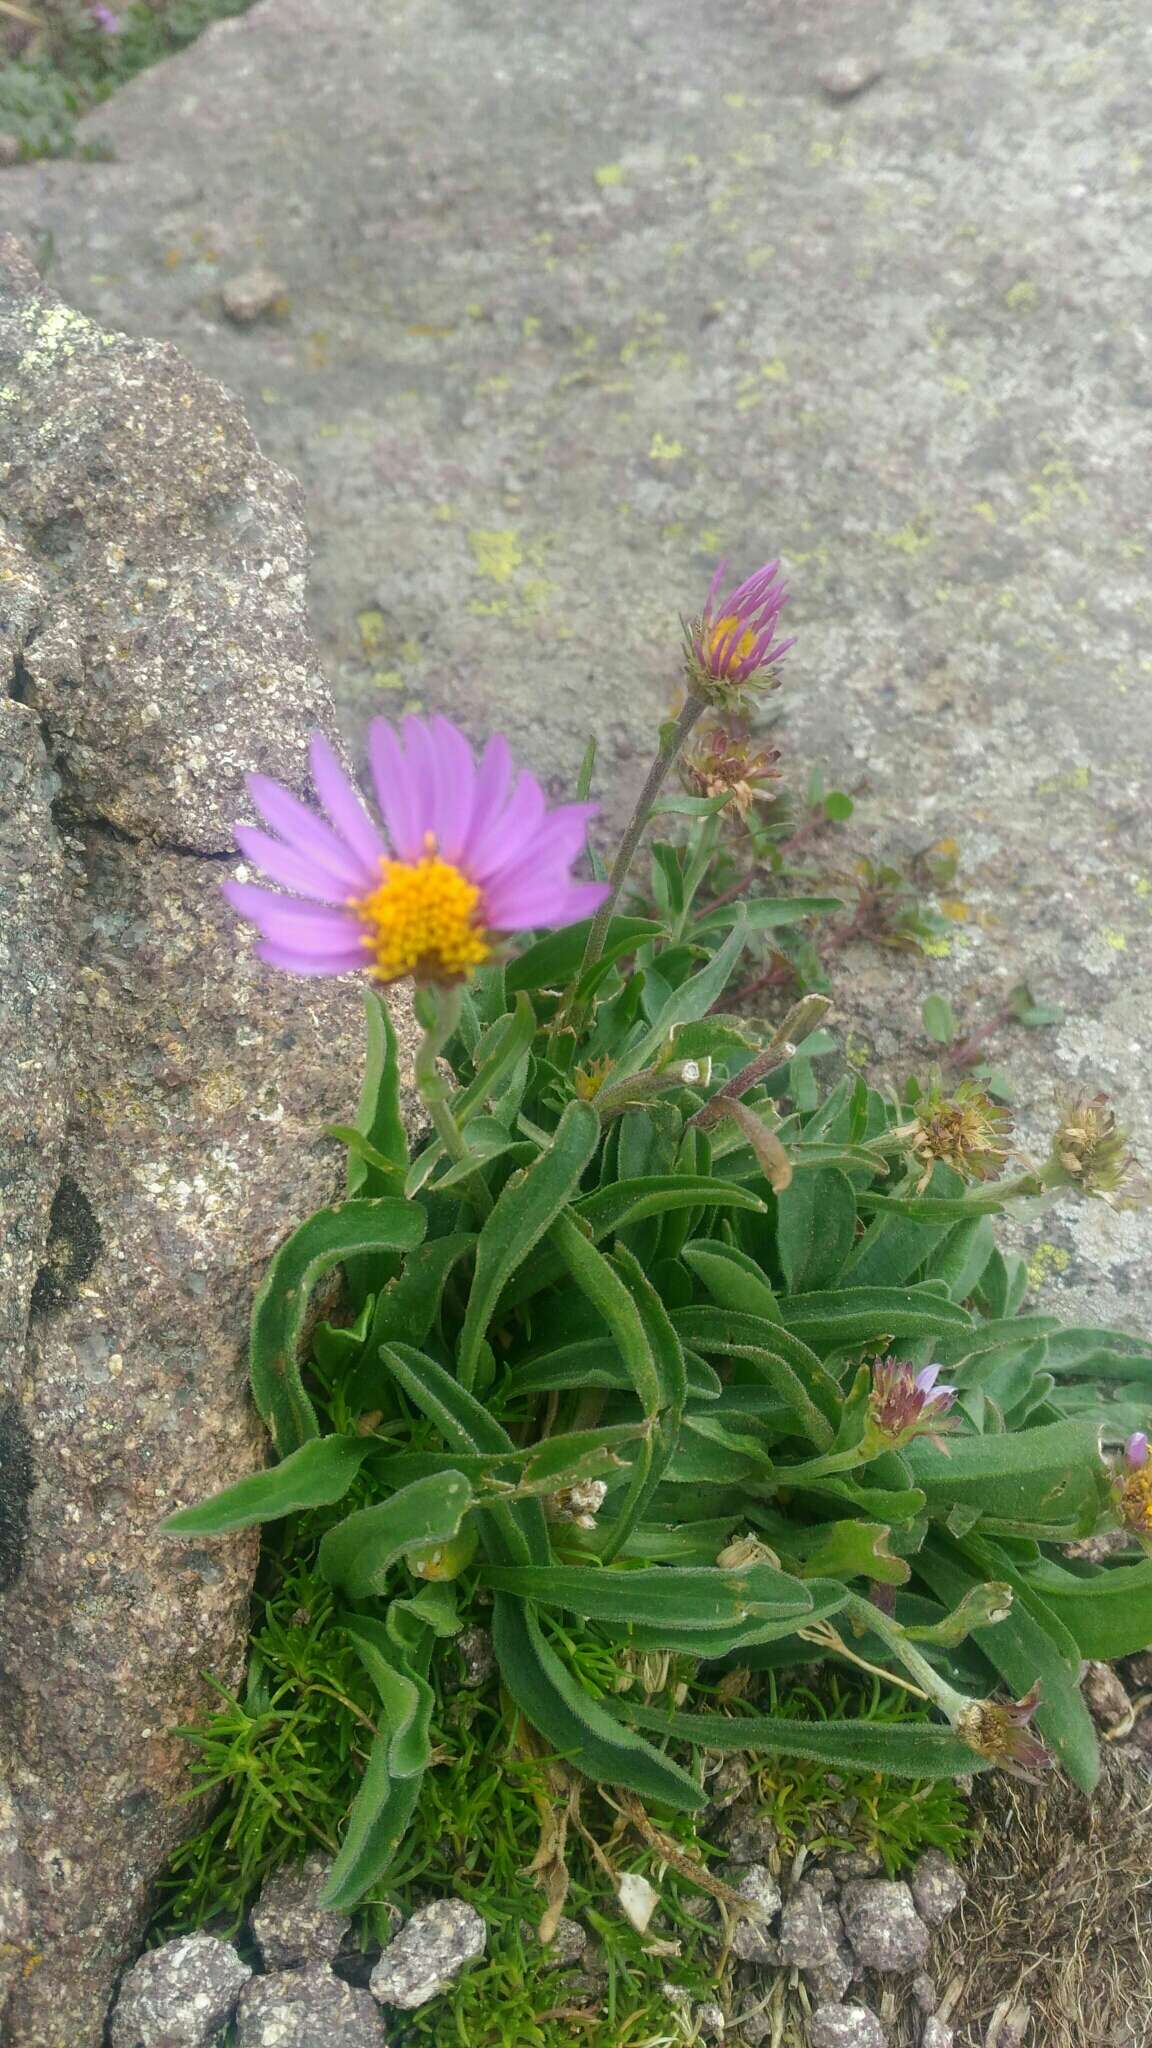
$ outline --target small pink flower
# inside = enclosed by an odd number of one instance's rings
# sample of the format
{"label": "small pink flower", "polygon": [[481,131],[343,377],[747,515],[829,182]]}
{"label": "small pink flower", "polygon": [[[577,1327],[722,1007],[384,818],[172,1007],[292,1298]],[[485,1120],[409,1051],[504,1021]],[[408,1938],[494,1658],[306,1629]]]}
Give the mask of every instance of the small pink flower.
{"label": "small pink flower", "polygon": [[1132,1470],[1139,1470],[1148,1464],[1149,1456],[1149,1440],[1146,1432],[1138,1431],[1131,1434],[1127,1440],[1124,1454],[1126,1462]]}
{"label": "small pink flower", "polygon": [[1131,1434],[1126,1441],[1122,1458],[1112,1460],[1110,1465],[1113,1503],[1121,1524],[1138,1538],[1146,1550],[1152,1550],[1152,1468],[1148,1435],[1141,1430]]}
{"label": "small pink flower", "polygon": [[110,35],[120,34],[121,24],[119,17],[111,10],[97,0],[97,4],[93,4],[91,8],[92,19],[101,30]]}
{"label": "small pink flower", "polygon": [[249,796],[272,833],[242,823],[233,828],[240,853],[289,895],[235,880],[223,885],[230,903],[262,933],[258,956],[285,971],[311,975],[341,974],[361,967],[385,983],[411,976],[419,982],[453,983],[496,955],[501,935],[569,924],[592,914],[606,896],[606,885],[574,881],[569,870],[582,851],[595,805],[579,802],[547,811],[544,792],[531,773],[515,774],[506,740],[490,738],[478,763],[460,729],[440,716],[404,720],[402,741],[382,719],[369,726],[370,763],[385,836],[322,735],[313,735],[309,757],[321,814],[266,776],[248,777]]}
{"label": "small pink flower", "polygon": [[781,612],[789,597],[787,587],[777,581],[780,565],[777,560],[763,567],[723,598],[718,594],[727,564],[721,561],[710,584],[702,616],[687,628],[688,657],[693,680],[707,693],[710,686],[743,686],[757,672],[772,669],[795,644],[794,639],[774,640]]}
{"label": "small pink flower", "polygon": [[928,1434],[937,1442],[940,1428],[949,1426],[947,1419],[956,1399],[956,1387],[937,1384],[941,1367],[934,1363],[916,1372],[911,1363],[890,1356],[874,1362],[872,1369],[873,1386],[869,1407],[869,1420],[877,1437],[891,1446],[904,1443],[917,1435]]}

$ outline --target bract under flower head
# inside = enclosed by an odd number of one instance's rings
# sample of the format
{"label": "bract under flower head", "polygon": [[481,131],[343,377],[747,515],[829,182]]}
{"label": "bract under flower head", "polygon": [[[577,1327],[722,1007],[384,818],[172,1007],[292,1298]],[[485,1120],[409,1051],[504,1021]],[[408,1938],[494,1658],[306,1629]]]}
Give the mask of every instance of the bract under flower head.
{"label": "bract under flower head", "polygon": [[1140,1431],[1131,1434],[1126,1441],[1123,1456],[1111,1465],[1113,1503],[1119,1520],[1148,1549],[1152,1549],[1152,1460],[1147,1433]]}
{"label": "bract under flower head", "polygon": [[1152,1191],[1132,1154],[1127,1151],[1127,1133],[1120,1125],[1105,1093],[1068,1099],[1061,1106],[1061,1120],[1043,1176],[1046,1184],[1072,1187],[1089,1196],[1100,1198],[1118,1211],[1147,1207]]}
{"label": "bract under flower head", "polygon": [[369,756],[384,830],[374,821],[323,735],[314,735],[309,755],[322,815],[269,778],[248,777],[250,799],[271,831],[239,823],[234,834],[243,857],[292,894],[284,895],[237,880],[224,885],[230,903],[262,933],[259,957],[287,971],[317,976],[365,969],[380,981],[456,982],[495,955],[501,935],[571,923],[593,913],[606,895],[604,884],[574,882],[569,869],[584,847],[587,824],[597,807],[583,802],[547,810],[543,790],[530,773],[515,774],[507,742],[499,735],[489,740],[478,762],[461,731],[441,716],[425,721],[408,717],[399,736],[381,719],[369,727]]}
{"label": "bract under flower head", "polygon": [[906,1141],[922,1168],[918,1191],[927,1188],[937,1161],[944,1162],[968,1180],[983,1181],[996,1177],[1008,1155],[1007,1139],[1012,1131],[1011,1117],[970,1081],[961,1081],[950,1097],[936,1085],[916,1103],[913,1121],[898,1127],[894,1135]]}
{"label": "bract under flower head", "polygon": [[782,610],[790,594],[778,578],[780,565],[777,560],[763,567],[723,598],[719,595],[727,564],[721,561],[713,577],[701,617],[685,628],[690,684],[699,694],[721,701],[744,688],[757,674],[769,688],[779,680],[772,671],[796,642],[774,639]]}
{"label": "bract under flower head", "polygon": [[741,816],[746,815],[753,801],[768,794],[766,785],[779,778],[780,749],[770,747],[756,748],[750,740],[730,733],[717,725],[702,737],[680,763],[681,782],[689,794],[706,798],[730,794],[735,807]]}
{"label": "bract under flower head", "polygon": [[874,1362],[872,1369],[873,1384],[868,1413],[869,1426],[877,1440],[893,1448],[920,1435],[929,1435],[939,1445],[939,1431],[950,1426],[950,1413],[956,1398],[956,1387],[938,1383],[940,1366],[933,1364],[916,1371],[912,1363],[889,1356]]}
{"label": "bract under flower head", "polygon": [[1042,1696],[1038,1682],[1020,1701],[987,1700],[974,1702],[954,1722],[956,1733],[985,1759],[1014,1775],[1032,1780],[1053,1761],[1044,1741],[1029,1726]]}

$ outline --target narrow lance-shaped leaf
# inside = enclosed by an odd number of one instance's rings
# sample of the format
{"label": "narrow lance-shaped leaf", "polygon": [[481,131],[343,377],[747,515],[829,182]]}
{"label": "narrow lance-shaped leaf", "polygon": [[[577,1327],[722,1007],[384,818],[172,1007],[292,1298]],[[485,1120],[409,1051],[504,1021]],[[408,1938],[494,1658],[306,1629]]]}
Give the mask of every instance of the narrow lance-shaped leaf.
{"label": "narrow lance-shaped leaf", "polygon": [[299,1349],[311,1293],[321,1278],[349,1258],[374,1251],[411,1251],[421,1242],[427,1222],[422,1209],[397,1199],[353,1199],[319,1211],[288,1238],[272,1259],[253,1305],[250,1347],[250,1373],[255,1403],[283,1455],[319,1433],[316,1416],[300,1375]]}
{"label": "narrow lance-shaped leaf", "polygon": [[835,1768],[926,1780],[957,1777],[988,1766],[948,1728],[931,1724],[895,1724],[850,1720],[802,1721],[762,1715],[727,1716],[719,1713],[684,1713],[644,1707],[625,1697],[614,1709],[631,1724],[656,1735],[689,1741],[707,1750],[798,1756]]}
{"label": "narrow lance-shaped leaf", "polygon": [[583,1688],[545,1639],[533,1609],[507,1594],[496,1594],[493,1611],[493,1646],[504,1682],[515,1705],[558,1754],[597,1782],[626,1786],[642,1798],[686,1813],[705,1805],[707,1797],[686,1770],[666,1758],[621,1723]]}
{"label": "narrow lance-shaped leaf", "polygon": [[341,1499],[351,1486],[367,1454],[375,1447],[369,1437],[331,1435],[310,1440],[276,1465],[245,1477],[203,1503],[173,1513],[162,1526],[168,1531],[186,1535],[221,1534],[279,1518],[298,1511],[329,1505]]}
{"label": "narrow lance-shaped leaf", "polygon": [[[392,1175],[403,1175],[408,1159],[407,1137],[401,1113],[398,1045],[387,998],[370,988],[364,991],[367,1041],[364,1079],[354,1129],[363,1137],[366,1149],[350,1149],[347,1184],[349,1195],[374,1196],[395,1191]],[[383,1163],[377,1166],[373,1154]]]}
{"label": "narrow lance-shaped leaf", "polygon": [[473,1384],[482,1343],[502,1289],[536,1243],[550,1227],[573,1192],[599,1141],[600,1125],[595,1110],[588,1104],[574,1100],[566,1106],[550,1147],[531,1167],[513,1176],[503,1190],[478,1237],[474,1278],[458,1349],[457,1374],[466,1390]]}

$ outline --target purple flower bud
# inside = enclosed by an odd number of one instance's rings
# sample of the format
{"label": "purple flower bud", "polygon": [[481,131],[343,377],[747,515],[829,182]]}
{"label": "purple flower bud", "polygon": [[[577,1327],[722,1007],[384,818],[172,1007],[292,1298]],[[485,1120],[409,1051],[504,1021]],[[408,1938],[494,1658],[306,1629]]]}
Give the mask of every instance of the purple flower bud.
{"label": "purple flower bud", "polygon": [[91,8],[92,19],[99,28],[104,32],[111,35],[118,35],[121,30],[120,18],[99,0],[95,1]]}
{"label": "purple flower bud", "polygon": [[726,566],[722,561],[712,579],[701,617],[686,629],[690,673],[694,684],[706,694],[746,684],[757,672],[772,669],[794,645],[794,639],[775,640],[780,613],[790,596],[786,587],[777,581],[780,566],[777,560],[762,568],[721,599],[719,592]]}
{"label": "purple flower bud", "polygon": [[1131,1434],[1127,1440],[1124,1454],[1127,1465],[1133,1470],[1141,1470],[1149,1461],[1149,1438],[1145,1432],[1138,1431]]}

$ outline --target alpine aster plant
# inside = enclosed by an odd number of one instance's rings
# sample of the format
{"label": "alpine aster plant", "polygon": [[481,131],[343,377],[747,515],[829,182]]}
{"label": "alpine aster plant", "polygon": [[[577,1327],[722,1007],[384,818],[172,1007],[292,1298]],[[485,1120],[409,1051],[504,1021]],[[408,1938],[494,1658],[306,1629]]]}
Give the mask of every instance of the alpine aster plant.
{"label": "alpine aster plant", "polygon": [[405,719],[401,739],[383,719],[369,725],[369,757],[383,828],[373,819],[326,738],[314,734],[309,753],[319,813],[273,780],[257,774],[246,779],[250,798],[270,831],[239,823],[233,828],[241,855],[289,895],[234,879],[223,886],[231,905],[262,934],[257,955],[276,968],[305,975],[342,974],[360,968],[386,984],[405,978],[451,986],[498,955],[503,936],[569,924],[593,913],[607,893],[603,884],[573,881],[570,868],[583,849],[594,803],[574,803],[548,810],[542,787],[529,772],[515,773],[507,741],[497,734],[488,741],[478,762],[461,730],[443,717]]}

